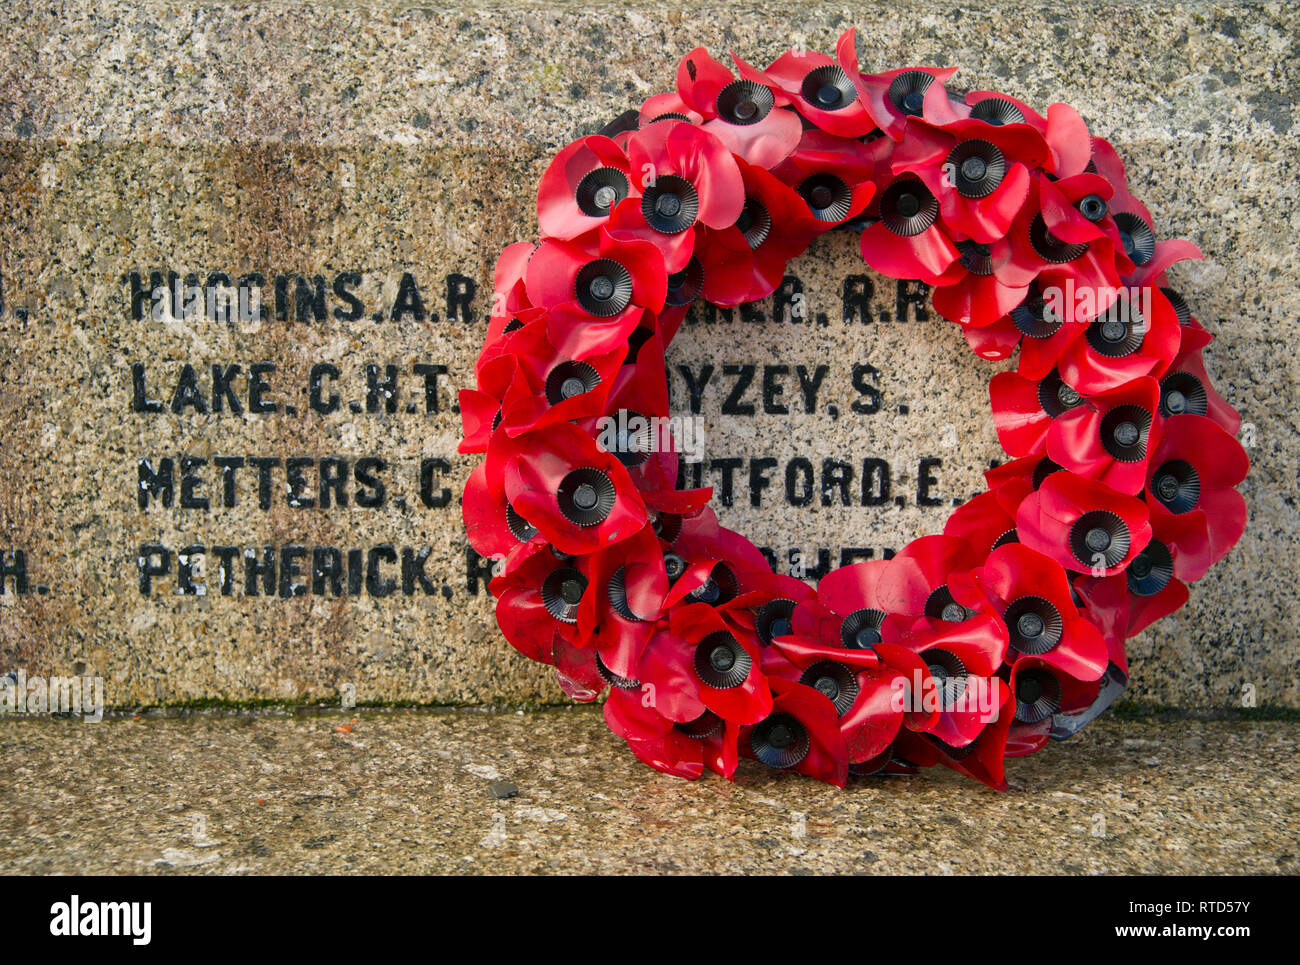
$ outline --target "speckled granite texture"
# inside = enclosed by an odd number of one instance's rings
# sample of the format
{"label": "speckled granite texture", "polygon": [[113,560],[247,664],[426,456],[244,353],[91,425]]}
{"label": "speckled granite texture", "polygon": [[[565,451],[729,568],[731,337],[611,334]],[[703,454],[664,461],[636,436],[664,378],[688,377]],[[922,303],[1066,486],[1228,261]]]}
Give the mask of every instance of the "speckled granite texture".
{"label": "speckled granite texture", "polygon": [[[1131,182],[1155,212],[1157,233],[1195,239],[1209,260],[1176,270],[1178,284],[1218,340],[1207,354],[1211,373],[1251,426],[1250,529],[1236,551],[1194,590],[1191,605],[1131,642],[1134,699],[1190,708],[1238,706],[1248,684],[1258,705],[1300,706],[1300,611],[1291,570],[1297,560],[1297,328],[1297,13],[1287,4],[942,3],[912,0],[854,9],[801,3],[510,5],[44,2],[7,0],[0,12],[0,551],[25,550],[29,592],[0,596],[0,671],[100,675],[115,706],[200,700],[555,701],[562,695],[546,674],[514,654],[497,634],[485,590],[470,594],[456,497],[472,462],[454,455],[459,421],[451,406],[481,342],[492,263],[504,244],[534,235],[533,184],[555,149],[669,83],[678,57],[698,42],[763,64],[796,40],[821,50],[856,23],[863,63],[880,69],[920,62],[961,64],[960,84],[998,87],[1038,105],[1066,99],[1128,158]],[[676,405],[689,399],[679,366],[828,365],[816,412],[804,413],[795,375],[783,377],[794,414],[721,415],[728,381],[715,381],[702,397],[711,458],[885,458],[904,506],[792,508],[781,500],[782,470],[754,506],[745,465],[723,520],[776,550],[892,546],[941,528],[952,499],[969,496],[998,449],[987,412],[988,367],[971,357],[954,327],[936,319],[897,321],[893,284],[877,278],[871,323],[842,321],[841,284],[862,269],[850,235],[824,240],[795,265],[814,324],[732,320],[688,327],[671,351]],[[290,321],[155,320],[132,299],[130,272],[264,277],[286,276]],[[374,555],[377,580],[339,578],[345,594],[294,594],[281,552],[296,546]],[[213,547],[274,548],[279,574],[248,597],[242,554],[222,565]],[[139,507],[139,460],[157,470],[173,459],[173,505]],[[307,507],[286,488],[318,500],[322,468],[346,474],[347,507]],[[141,594],[138,559],[151,543],[168,548],[170,569]],[[937,508],[915,505],[921,458],[938,457]],[[879,413],[852,415],[855,365],[882,397]],[[167,408],[189,363],[206,406]],[[225,507],[218,459],[238,459],[236,505]],[[356,474],[363,459],[382,459],[383,502]],[[251,413],[250,368],[268,362],[261,402],[278,411]],[[318,366],[319,400],[338,394],[338,411],[321,414],[310,407],[313,368]],[[185,559],[203,594],[177,595]],[[233,377],[231,395],[212,392],[212,365]],[[470,321],[447,293],[464,293],[477,282]],[[263,509],[253,459],[271,459]],[[305,486],[293,489],[287,462],[300,457]],[[397,370],[392,413],[383,387],[389,364]],[[407,272],[423,297],[423,320],[412,308]],[[183,460],[198,484],[186,494]],[[310,574],[311,555],[289,561]]]}
{"label": "speckled granite texture", "polygon": [[[591,709],[510,714],[375,714],[302,718],[203,718],[104,722],[23,721],[0,730],[0,753],[10,766],[0,789],[0,873],[590,873],[1227,874],[1298,873],[1297,725],[1101,720],[1076,740],[1009,764],[1010,790],[1000,794],[941,769],[915,778],[857,779],[844,791],[745,762],[734,784],[713,777],[689,784],[638,765]],[[488,788],[501,780],[517,785],[518,796],[495,799]]]}

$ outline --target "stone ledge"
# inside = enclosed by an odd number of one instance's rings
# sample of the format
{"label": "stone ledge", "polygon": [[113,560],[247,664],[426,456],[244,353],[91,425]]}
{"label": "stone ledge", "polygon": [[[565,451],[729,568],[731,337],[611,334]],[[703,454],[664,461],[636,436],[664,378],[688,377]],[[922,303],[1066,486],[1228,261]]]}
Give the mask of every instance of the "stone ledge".
{"label": "stone ledge", "polygon": [[[714,777],[688,784],[640,766],[591,709],[532,713],[373,713],[297,718],[247,716],[105,722],[9,721],[0,725],[0,756],[10,763],[9,779],[0,786],[0,872],[9,874],[540,873],[691,873],[1296,874],[1300,867],[1295,828],[1300,806],[1297,724],[1100,720],[1078,738],[1007,765],[1012,789],[1000,794],[938,768],[913,778],[856,780],[844,791],[745,762],[735,784]],[[494,798],[488,786],[504,780],[518,787],[517,797]],[[85,807],[69,809],[65,802],[83,789],[93,795]]]}

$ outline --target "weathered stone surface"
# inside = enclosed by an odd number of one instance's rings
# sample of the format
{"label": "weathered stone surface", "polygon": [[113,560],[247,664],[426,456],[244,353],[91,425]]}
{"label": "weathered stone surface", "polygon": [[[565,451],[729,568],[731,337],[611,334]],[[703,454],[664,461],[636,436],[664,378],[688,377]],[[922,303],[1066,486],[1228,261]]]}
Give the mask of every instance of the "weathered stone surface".
{"label": "weathered stone surface", "polygon": [[[1297,169],[1295,12],[1283,4],[942,4],[912,0],[859,11],[799,4],[723,4],[705,12],[646,3],[425,8],[396,4],[17,3],[0,10],[0,427],[0,550],[26,550],[31,592],[0,597],[0,670],[103,675],[113,705],[193,700],[548,701],[562,698],[546,674],[513,653],[496,632],[486,591],[470,595],[456,496],[473,461],[455,456],[459,420],[450,407],[479,347],[493,261],[504,244],[534,235],[533,187],[551,152],[670,82],[677,58],[697,43],[763,64],[795,40],[829,51],[841,30],[856,23],[863,63],[881,68],[928,61],[960,64],[966,87],[998,87],[1038,105],[1066,99],[1118,146],[1161,234],[1192,238],[1208,261],[1177,269],[1178,283],[1218,341],[1207,353],[1211,374],[1251,427],[1250,530],[1232,556],[1193,589],[1192,604],[1132,642],[1134,698],[1187,707],[1237,705],[1247,683],[1260,703],[1298,706],[1297,491]],[[796,377],[785,379],[794,414],[760,414],[723,417],[724,381],[703,395],[710,458],[772,456],[771,485],[752,506],[747,461],[723,520],[771,548],[890,547],[941,527],[953,499],[971,495],[998,449],[987,412],[988,366],[972,358],[954,327],[936,318],[898,322],[892,283],[877,277],[872,323],[842,322],[841,285],[862,270],[851,236],[835,236],[794,264],[817,325],[742,320],[689,326],[670,351],[672,365],[828,365],[816,413],[803,414]],[[241,323],[132,319],[128,272],[178,272],[337,277],[357,271],[362,317],[340,321],[330,292],[324,321]],[[427,547],[432,596],[413,580],[388,598],[316,596],[244,598],[242,560],[233,560],[233,596],[223,597],[214,545],[373,548]],[[179,508],[181,456],[385,458],[386,505],[342,509],[290,507],[283,464],[273,472],[269,510],[258,509],[256,470],[239,469],[238,505],[221,508],[221,475],[211,463],[199,470],[211,511]],[[797,457],[887,458],[904,506],[791,508],[782,497],[785,466]],[[248,407],[247,373],[252,362],[270,362],[274,415],[134,413],[132,364],[144,364],[150,397],[167,402],[186,362],[208,389],[212,363],[242,365],[236,391]],[[178,559],[147,596],[137,585],[141,545],[205,546],[206,596],[176,596]],[[347,403],[365,403],[365,364],[399,367],[398,411],[354,414]],[[175,460],[176,503],[137,505],[138,460]],[[318,362],[338,365],[341,411],[321,416],[309,408],[309,372]],[[446,458],[449,505],[429,508],[419,500],[420,461]],[[439,320],[387,319],[407,272]],[[872,365],[883,408],[873,416],[852,413],[854,365]],[[473,321],[449,317],[445,295],[452,274],[478,282]],[[938,507],[916,506],[918,462],[938,456]],[[446,365],[431,413],[416,364]],[[672,386],[678,408],[689,398],[679,372]]]}
{"label": "weathered stone surface", "polygon": [[[591,709],[510,714],[366,712],[340,730],[342,718],[228,717],[104,722],[18,721],[0,730],[0,750],[10,775],[0,786],[0,870],[7,874],[276,873],[573,873],[1164,874],[1295,873],[1299,870],[1296,724],[1101,720],[1077,739],[1009,764],[1010,791],[998,793],[941,769],[914,778],[854,780],[845,791],[744,761],[735,784],[713,777],[689,784],[638,765]],[[484,784],[505,778],[519,786],[518,797],[486,800]],[[66,806],[76,789],[94,789],[86,807]]]}

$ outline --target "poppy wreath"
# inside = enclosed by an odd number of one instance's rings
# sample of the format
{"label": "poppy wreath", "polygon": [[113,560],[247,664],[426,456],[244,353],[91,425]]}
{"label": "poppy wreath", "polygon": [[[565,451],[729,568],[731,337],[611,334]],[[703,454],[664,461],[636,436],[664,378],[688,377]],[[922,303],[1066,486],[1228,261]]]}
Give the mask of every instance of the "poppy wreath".
{"label": "poppy wreath", "polygon": [[[603,717],[642,762],[692,780],[708,769],[731,779],[742,757],[843,786],[850,775],[899,774],[936,763],[1004,789],[1004,761],[1070,736],[1109,705],[1128,681],[1125,640],[1188,601],[1188,587],[1229,551],[1244,531],[1246,455],[1235,439],[1241,418],[1210,386],[1201,353],[1212,339],[1165,277],[1173,263],[1202,256],[1190,241],[1157,238],[1149,210],[1131,194],[1120,157],[1069,105],[1054,103],[1043,114],[1000,92],[950,90],[954,69],[921,67],[862,74],[851,29],[830,55],[790,50],[762,71],[733,56],[734,71],[698,47],[679,62],[674,91],[653,96],[602,130],[563,147],[540,178],[537,207],[540,241],[509,245],[496,263],[494,304],[473,387],[460,392],[464,453],[486,453],[464,488],[463,514],[472,548],[495,562],[490,587],[501,632],[525,656],[554,666],[562,690],[580,702],[604,698]],[[880,274],[930,284],[936,312],[958,325],[978,357],[1004,360],[1019,348],[1018,367],[990,380],[996,434],[1011,460],[986,472],[987,490],[954,510],[942,534],[920,537],[889,558],[839,567],[813,586],[775,571],[746,537],[720,526],[705,489],[678,489],[678,454],[653,429],[669,417],[664,351],[695,298],[726,308],[770,296],[793,256],[835,227],[860,231],[863,259]]]}

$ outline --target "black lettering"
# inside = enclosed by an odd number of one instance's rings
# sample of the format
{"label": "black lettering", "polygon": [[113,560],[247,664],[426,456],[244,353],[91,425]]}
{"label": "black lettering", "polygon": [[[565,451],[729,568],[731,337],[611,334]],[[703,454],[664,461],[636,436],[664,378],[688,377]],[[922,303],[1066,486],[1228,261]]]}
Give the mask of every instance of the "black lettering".
{"label": "black lettering", "polygon": [[322,509],[329,509],[335,502],[340,508],[347,507],[347,492],[345,487],[348,470],[348,460],[337,457],[325,457],[320,460],[319,469],[319,504]]}
{"label": "black lettering", "polygon": [[311,409],[319,414],[329,414],[338,410],[340,403],[338,393],[331,392],[327,399],[323,398],[323,382],[327,378],[332,381],[338,379],[340,373],[338,368],[332,363],[316,363],[311,369],[309,379],[309,402]]}
{"label": "black lettering", "polygon": [[366,589],[371,596],[377,598],[383,598],[391,595],[397,585],[392,577],[381,578],[380,566],[381,562],[395,563],[397,559],[397,552],[391,544],[383,544],[369,550],[367,555],[366,578]]}
{"label": "black lettering", "polygon": [[402,584],[403,594],[407,596],[415,595],[417,585],[424,595],[434,595],[438,590],[428,579],[424,570],[425,564],[431,552],[431,547],[423,545],[417,553],[410,548],[402,548]]}
{"label": "black lettering", "polygon": [[780,285],[773,293],[773,320],[780,322],[786,322],[799,323],[802,312],[797,313],[793,310],[797,304],[802,310],[803,302],[803,288],[801,282],[796,276],[788,274],[784,276]]}
{"label": "black lettering", "polygon": [[211,367],[213,385],[212,390],[212,411],[221,412],[227,403],[231,413],[237,416],[242,414],[242,405],[233,389],[232,382],[241,372],[241,367],[238,363],[227,366],[213,363]]}
{"label": "black lettering", "polygon": [[209,509],[209,501],[207,497],[196,495],[196,489],[204,484],[202,479],[194,471],[207,465],[208,459],[201,457],[183,455],[180,462],[181,476],[179,506],[185,509],[200,509],[205,511]]}
{"label": "black lettering", "polygon": [[156,471],[148,458],[139,459],[137,494],[139,509],[147,509],[150,495],[156,500],[161,500],[164,507],[170,507],[173,502],[174,492],[173,485],[173,460],[169,457],[165,457],[160,460]]}
{"label": "black lettering", "polygon": [[233,592],[233,582],[234,560],[240,553],[240,548],[233,546],[214,546],[211,553],[218,558],[218,574],[220,581],[220,592],[222,596],[231,596]]}
{"label": "black lettering", "polygon": [[258,492],[259,508],[265,511],[270,508],[272,495],[272,479],[271,470],[279,466],[281,460],[277,457],[248,457],[248,464],[255,467],[258,471]]}
{"label": "black lettering", "polygon": [[413,368],[414,373],[424,377],[426,414],[431,414],[439,412],[438,395],[438,377],[449,373],[446,365],[438,364],[414,363]]}
{"label": "black lettering", "polygon": [[324,547],[318,546],[313,548],[312,561],[313,574],[312,581],[312,593],[321,596],[325,594],[327,585],[331,594],[336,597],[341,596],[343,591],[342,576],[342,557],[337,547]]}
{"label": "black lettering", "polygon": [[245,596],[259,596],[258,580],[261,579],[263,593],[269,597],[276,594],[276,560],[274,546],[264,546],[262,560],[258,561],[256,551],[251,547],[243,549],[245,584]]}
{"label": "black lettering", "polygon": [[874,284],[870,276],[863,274],[853,274],[845,279],[842,290],[842,319],[846,324],[856,321],[863,324],[873,321],[871,313],[871,301],[874,295]]}
{"label": "black lettering", "polygon": [[315,465],[315,459],[308,457],[291,457],[285,462],[286,470],[287,501],[290,508],[313,508],[316,504],[314,498],[302,494],[309,484],[302,471],[305,467]]}
{"label": "black lettering", "polygon": [[806,365],[798,364],[794,369],[799,380],[804,402],[804,412],[811,415],[817,411],[817,398],[820,387],[829,371],[829,366],[824,364],[816,366],[810,378]]}
{"label": "black lettering", "polygon": [[193,571],[196,562],[195,558],[203,556],[206,548],[202,545],[190,545],[180,549],[177,554],[177,577],[176,594],[181,595],[200,595],[201,582],[195,584]]}
{"label": "black lettering", "polygon": [[686,384],[689,396],[688,409],[691,414],[700,414],[702,410],[702,401],[703,393],[714,372],[714,367],[710,364],[706,364],[701,367],[698,380],[693,377],[689,365],[679,365],[678,370]]}
{"label": "black lettering", "polygon": [[333,310],[333,316],[340,321],[354,321],[360,318],[364,312],[364,306],[360,299],[350,289],[362,283],[362,277],[360,273],[353,271],[345,271],[340,273],[335,277],[333,285],[333,292],[338,299],[348,306],[345,310],[342,306],[336,306]]}
{"label": "black lettering", "polygon": [[441,508],[449,505],[452,498],[452,491],[447,487],[435,488],[437,478],[436,474],[450,472],[451,468],[450,462],[442,456],[422,459],[420,469],[419,492],[422,503],[429,508]]}
{"label": "black lettering", "polygon": [[491,558],[482,557],[473,547],[466,546],[466,586],[468,593],[472,596],[478,596],[480,583],[487,589],[493,576],[494,562]]}
{"label": "black lettering", "polygon": [[774,415],[784,415],[789,414],[789,407],[781,401],[784,393],[784,383],[778,380],[790,373],[789,365],[765,365],[763,369],[762,391],[764,413]]}
{"label": "black lettering", "polygon": [[[9,577],[13,577],[14,595],[26,595],[29,591],[28,571],[25,550],[16,548],[7,554],[0,551],[0,593],[3,593]],[[146,579],[142,571],[141,580],[143,585]]]}
{"label": "black lettering", "polygon": [[236,482],[235,471],[244,466],[244,459],[240,457],[229,457],[219,456],[213,458],[213,465],[222,470],[223,496],[223,506],[230,508],[236,506]]}
{"label": "black lettering", "polygon": [[750,501],[752,506],[757,507],[761,506],[761,498],[762,490],[769,488],[771,483],[764,470],[775,468],[778,464],[778,460],[771,457],[757,457],[750,460],[749,475]]}
{"label": "black lettering", "polygon": [[448,321],[460,320],[468,323],[473,321],[471,303],[477,292],[477,285],[473,279],[458,273],[451,273],[446,278],[446,317]]}
{"label": "black lettering", "polygon": [[186,363],[183,367],[175,389],[171,403],[171,411],[175,414],[181,414],[186,406],[192,406],[197,413],[206,414],[208,410],[207,404],[199,390],[193,365]]}
{"label": "black lettering", "polygon": [[868,379],[877,378],[882,374],[870,364],[855,364],[852,369],[852,386],[863,398],[855,399],[850,406],[856,414],[873,414],[881,410],[882,400],[881,392]]}
{"label": "black lettering", "polygon": [[931,495],[932,489],[938,485],[938,480],[931,470],[942,466],[942,459],[931,457],[921,458],[918,466],[917,483],[917,501],[919,506],[939,506],[942,500],[938,497]]}
{"label": "black lettering", "polygon": [[885,460],[877,458],[865,458],[862,465],[861,505],[866,506],[875,506],[882,505],[890,499],[891,491],[891,473],[889,465]]}
{"label": "black lettering", "polygon": [[720,501],[723,506],[732,506],[734,501],[734,473],[744,463],[740,457],[714,458],[710,463],[710,469],[722,472],[722,481],[719,492]]}
{"label": "black lettering", "polygon": [[786,501],[793,506],[800,507],[809,505],[814,497],[813,467],[811,461],[802,457],[796,457],[787,463],[785,477]]}
{"label": "black lettering", "polygon": [[279,596],[282,600],[305,595],[307,591],[307,586],[296,579],[301,575],[298,566],[298,560],[305,558],[307,554],[307,547],[296,545],[283,546],[281,551],[280,564]]}
{"label": "black lettering", "polygon": [[899,279],[897,283],[896,312],[897,321],[902,322],[907,320],[908,310],[910,305],[916,321],[923,322],[928,321],[928,312],[926,307],[929,299],[929,286],[919,281]]}
{"label": "black lettering", "polygon": [[277,403],[270,401],[264,401],[263,394],[271,389],[271,385],[262,377],[275,371],[276,366],[272,363],[266,362],[250,364],[249,381],[249,411],[255,413],[270,413],[278,411],[279,407]]}
{"label": "black lettering", "polygon": [[385,379],[380,383],[378,376],[378,367],[373,364],[366,364],[365,371],[367,383],[366,409],[367,413],[378,413],[382,406],[387,413],[396,413],[398,392],[397,379],[397,367],[393,365],[385,365]]}
{"label": "black lettering", "polygon": [[171,561],[171,553],[167,548],[159,544],[147,544],[141,546],[138,551],[137,562],[139,573],[139,590],[142,595],[148,596],[152,589],[152,580],[156,577],[166,576],[170,571]]}
{"label": "black lettering", "polygon": [[734,376],[738,378],[721,406],[721,413],[725,415],[753,415],[755,411],[754,403],[741,403],[741,399],[753,380],[757,368],[751,364],[738,365],[734,364],[724,365],[723,372],[724,376]]}
{"label": "black lettering", "polygon": [[849,488],[853,478],[853,469],[850,463],[838,459],[827,458],[822,462],[820,486],[822,506],[830,506],[835,504],[834,490],[839,489],[839,505],[846,506],[850,505]]}
{"label": "black lettering", "polygon": [[132,411],[144,413],[155,413],[164,411],[164,405],[161,401],[148,398],[146,382],[146,372],[144,364],[136,362],[131,365],[133,390]]}
{"label": "black lettering", "polygon": [[425,322],[426,314],[423,301],[413,275],[408,272],[402,275],[399,285],[399,289],[390,313],[390,320],[399,322],[403,320],[404,316],[409,315],[417,322]]}
{"label": "black lettering", "polygon": [[382,507],[386,497],[386,487],[377,474],[385,470],[387,466],[385,460],[379,457],[363,457],[356,462],[354,469],[354,478],[361,487],[355,491],[356,504],[366,508]]}

